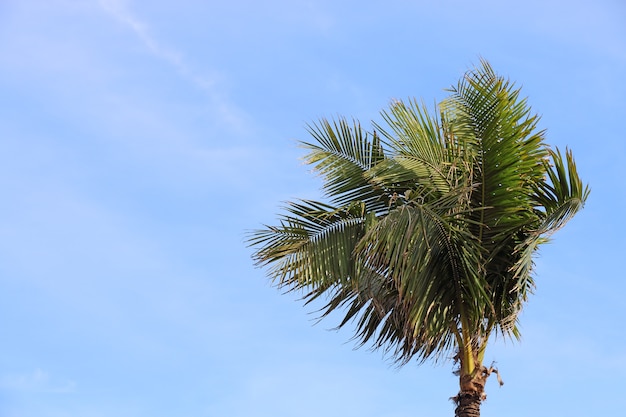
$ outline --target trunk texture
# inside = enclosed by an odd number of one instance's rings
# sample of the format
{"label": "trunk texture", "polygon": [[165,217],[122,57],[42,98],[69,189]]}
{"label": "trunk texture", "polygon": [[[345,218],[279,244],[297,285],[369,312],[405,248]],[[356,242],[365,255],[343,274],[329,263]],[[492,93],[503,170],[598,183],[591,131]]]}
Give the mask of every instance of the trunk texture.
{"label": "trunk texture", "polygon": [[455,412],[455,417],[480,417],[480,406],[483,398],[483,394],[473,391],[468,392],[461,392],[453,399],[457,405]]}

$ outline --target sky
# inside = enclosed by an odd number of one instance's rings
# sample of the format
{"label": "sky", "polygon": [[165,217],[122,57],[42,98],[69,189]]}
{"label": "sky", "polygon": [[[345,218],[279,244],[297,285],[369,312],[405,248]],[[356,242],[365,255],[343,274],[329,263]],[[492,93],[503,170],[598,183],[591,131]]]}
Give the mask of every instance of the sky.
{"label": "sky", "polygon": [[282,294],[252,262],[245,233],[274,222],[285,200],[321,197],[320,181],[303,162],[298,140],[307,140],[306,125],[323,117],[352,116],[368,127],[394,99],[418,98],[434,105],[482,56],[501,74],[516,82],[541,120],[549,144],[573,150],[580,174],[593,190],[585,208],[537,254],[535,274],[537,288],[521,315],[522,342],[495,340],[485,358],[496,363],[505,385],[489,379],[482,417],[621,416],[626,359],[624,254],[626,230],[619,214],[626,203],[624,118],[626,113],[626,4],[620,0],[434,1],[251,0],[211,1],[189,0],[0,0],[0,417],[307,417],[312,416],[365,417],[452,416],[458,387],[451,362],[409,364],[399,369],[380,352],[356,348],[348,328],[335,332],[336,318],[316,323],[315,309],[303,307],[297,294]]}

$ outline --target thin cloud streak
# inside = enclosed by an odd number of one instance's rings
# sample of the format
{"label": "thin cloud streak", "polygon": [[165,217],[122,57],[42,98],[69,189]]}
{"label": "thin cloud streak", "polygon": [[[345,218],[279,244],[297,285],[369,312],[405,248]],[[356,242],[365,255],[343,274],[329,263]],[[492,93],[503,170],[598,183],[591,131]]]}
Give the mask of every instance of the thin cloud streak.
{"label": "thin cloud streak", "polygon": [[245,115],[241,110],[229,102],[217,91],[219,76],[215,73],[209,77],[200,74],[186,63],[181,53],[157,40],[150,32],[148,24],[134,16],[129,9],[126,0],[99,0],[102,9],[133,32],[153,55],[173,67],[182,78],[188,81],[206,93],[210,99],[213,109],[220,120],[225,122],[239,133],[246,132]]}
{"label": "thin cloud streak", "polygon": [[184,61],[180,53],[167,47],[155,39],[149,32],[148,25],[135,17],[128,9],[126,2],[118,0],[100,0],[100,4],[104,10],[133,31],[146,47],[157,57],[165,61],[174,67],[179,73],[182,76],[208,92],[213,93],[212,89],[216,86],[216,81],[196,74]]}

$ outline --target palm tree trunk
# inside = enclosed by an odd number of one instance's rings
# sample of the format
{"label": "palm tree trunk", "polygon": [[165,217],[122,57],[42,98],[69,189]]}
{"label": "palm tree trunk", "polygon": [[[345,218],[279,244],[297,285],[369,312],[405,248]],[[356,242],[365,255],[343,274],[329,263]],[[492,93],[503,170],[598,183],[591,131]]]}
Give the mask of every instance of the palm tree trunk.
{"label": "palm tree trunk", "polygon": [[455,397],[453,399],[457,406],[455,410],[455,417],[480,417],[480,406],[483,398],[483,394],[475,391],[471,391],[467,392],[461,392]]}

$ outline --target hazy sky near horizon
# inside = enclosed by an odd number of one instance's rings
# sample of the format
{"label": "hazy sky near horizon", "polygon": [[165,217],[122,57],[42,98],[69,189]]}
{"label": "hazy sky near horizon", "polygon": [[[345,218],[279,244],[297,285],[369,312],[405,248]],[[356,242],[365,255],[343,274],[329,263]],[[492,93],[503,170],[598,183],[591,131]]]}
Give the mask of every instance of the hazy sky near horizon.
{"label": "hazy sky near horizon", "polygon": [[522,343],[497,341],[486,354],[500,369],[505,385],[489,380],[482,417],[616,416],[623,412],[621,401],[626,362],[624,256],[626,229],[619,216],[626,203],[626,149],[623,122],[626,117],[626,4],[621,1],[447,1],[235,0],[229,1],[51,0],[0,0],[0,332],[0,417],[149,417],[190,416],[231,417],[376,417],[451,416],[457,387],[451,362],[396,368],[379,353],[355,348],[349,331],[328,331],[338,323],[332,319],[315,325],[312,309],[303,308],[296,294],[281,295],[254,266],[245,243],[246,231],[273,222],[284,200],[320,197],[320,182],[302,162],[297,140],[308,140],[305,125],[322,117],[356,117],[367,127],[392,100],[416,97],[433,104],[482,56],[501,74],[514,80],[542,119],[549,145],[572,148],[582,177],[593,188],[587,206],[536,258],[536,289],[521,317]]}

